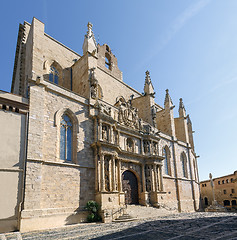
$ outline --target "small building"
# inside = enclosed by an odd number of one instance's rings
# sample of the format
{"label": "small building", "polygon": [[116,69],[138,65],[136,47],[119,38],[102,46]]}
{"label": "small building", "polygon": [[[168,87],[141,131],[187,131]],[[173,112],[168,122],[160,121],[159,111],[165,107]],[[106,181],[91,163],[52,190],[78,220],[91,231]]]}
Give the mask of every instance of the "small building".
{"label": "small building", "polygon": [[0,172],[1,195],[0,206],[0,231],[16,230],[27,231],[56,227],[86,221],[85,204],[90,200],[95,200],[100,204],[103,222],[111,222],[119,211],[127,204],[136,204],[173,209],[178,212],[191,212],[199,209],[199,196],[200,198],[197,158],[194,146],[192,124],[181,98],[178,110],[178,116],[174,117],[174,106],[167,89],[164,98],[164,107],[155,103],[155,93],[149,71],[145,72],[144,93],[140,93],[124,82],[115,56],[107,44],[101,45],[97,44],[92,30],[92,24],[88,23],[88,29],[84,39],[82,55],[78,54],[44,32],[44,23],[33,17],[32,23],[20,23],[16,50],[11,93],[1,93],[0,100],[1,139]]}
{"label": "small building", "polygon": [[[237,211],[237,171],[236,171],[232,174],[216,178],[213,178],[213,186],[215,197],[215,199],[219,205],[225,207],[229,210]],[[201,181],[200,184],[201,195],[202,205],[205,208],[211,205],[213,201],[213,193],[211,185],[210,180],[205,180],[207,181]]]}

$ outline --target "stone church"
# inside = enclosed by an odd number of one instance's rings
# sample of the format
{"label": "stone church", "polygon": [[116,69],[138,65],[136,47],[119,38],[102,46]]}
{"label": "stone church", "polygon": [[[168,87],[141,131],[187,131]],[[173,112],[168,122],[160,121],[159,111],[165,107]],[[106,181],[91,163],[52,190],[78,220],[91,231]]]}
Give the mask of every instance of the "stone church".
{"label": "stone church", "polygon": [[84,39],[82,56],[67,47],[44,32],[44,23],[33,17],[32,23],[20,23],[15,57],[11,93],[0,91],[0,123],[1,127],[0,186],[1,191],[0,206],[0,232],[13,230],[28,231],[61,226],[85,221],[87,214],[84,207],[89,200],[96,200],[101,207],[102,221],[107,222],[113,221],[120,209],[129,204],[145,205],[153,207],[174,209],[178,212],[191,212],[199,209],[199,196],[200,198],[197,159],[194,148],[192,124],[181,98],[179,104],[178,117],[174,117],[174,107],[168,89],[165,94],[164,106],[159,106],[155,101],[155,94],[149,71],[145,73],[144,93],[139,92],[123,82],[123,77],[117,63],[117,59],[107,44],[101,45],[97,44],[92,30],[92,24],[88,23],[88,28]]}

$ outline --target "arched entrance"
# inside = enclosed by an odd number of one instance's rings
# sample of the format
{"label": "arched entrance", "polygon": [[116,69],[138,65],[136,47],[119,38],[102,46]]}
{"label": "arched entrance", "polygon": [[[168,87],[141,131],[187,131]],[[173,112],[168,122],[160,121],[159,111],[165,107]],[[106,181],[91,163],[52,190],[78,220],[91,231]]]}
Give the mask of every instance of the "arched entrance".
{"label": "arched entrance", "polygon": [[138,186],[137,179],[135,175],[135,174],[128,170],[122,174],[122,189],[125,194],[125,204],[137,204],[139,203],[138,198]]}

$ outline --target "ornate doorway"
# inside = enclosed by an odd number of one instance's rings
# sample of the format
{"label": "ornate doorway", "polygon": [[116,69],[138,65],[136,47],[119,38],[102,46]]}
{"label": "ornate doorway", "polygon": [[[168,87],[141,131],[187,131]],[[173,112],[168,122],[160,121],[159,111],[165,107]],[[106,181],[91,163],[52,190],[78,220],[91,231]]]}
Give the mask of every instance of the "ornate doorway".
{"label": "ornate doorway", "polygon": [[137,204],[139,203],[138,198],[138,186],[137,179],[135,175],[135,174],[130,171],[126,170],[122,175],[122,189],[125,194],[125,204]]}

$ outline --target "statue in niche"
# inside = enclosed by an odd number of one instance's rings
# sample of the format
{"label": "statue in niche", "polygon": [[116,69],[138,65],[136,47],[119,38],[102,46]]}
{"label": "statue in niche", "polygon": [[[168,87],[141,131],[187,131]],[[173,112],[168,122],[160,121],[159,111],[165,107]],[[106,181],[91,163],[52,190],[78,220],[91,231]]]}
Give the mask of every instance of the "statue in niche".
{"label": "statue in niche", "polygon": [[114,129],[113,135],[114,139],[112,140],[114,140],[114,144],[118,144],[118,132],[115,130]]}
{"label": "statue in niche", "polygon": [[144,153],[146,154],[150,153],[150,145],[149,141],[143,141],[144,149]]}
{"label": "statue in niche", "polygon": [[131,138],[128,138],[127,141],[127,151],[129,152],[133,152],[133,142]]}
{"label": "statue in niche", "polygon": [[108,127],[105,125],[103,125],[102,128],[102,138],[104,141],[108,141]]}
{"label": "statue in niche", "polygon": [[158,155],[158,144],[155,142],[153,142],[153,153],[156,155]]}

